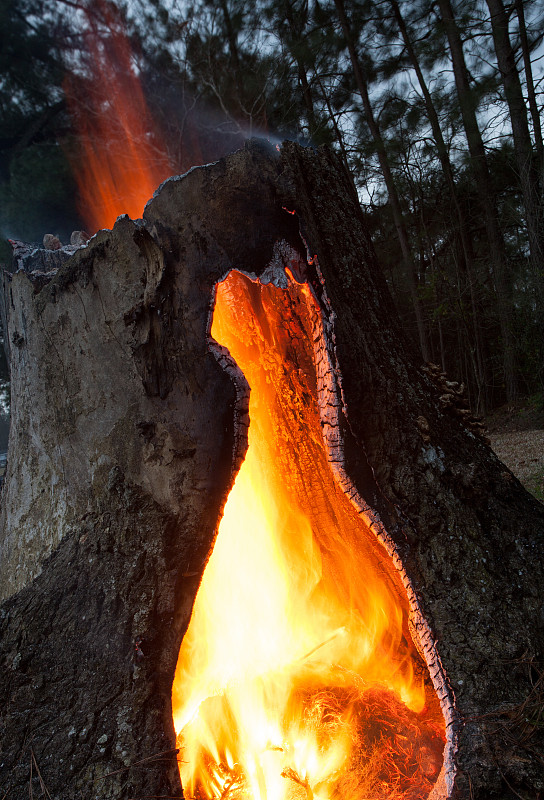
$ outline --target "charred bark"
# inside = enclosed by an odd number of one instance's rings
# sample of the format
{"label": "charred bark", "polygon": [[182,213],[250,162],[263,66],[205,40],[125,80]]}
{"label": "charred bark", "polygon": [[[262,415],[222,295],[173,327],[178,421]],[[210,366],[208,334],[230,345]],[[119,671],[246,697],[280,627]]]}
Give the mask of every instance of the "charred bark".
{"label": "charred bark", "polygon": [[[542,790],[543,743],[537,727],[525,729],[520,714],[523,705],[540,702],[534,688],[543,653],[544,635],[540,589],[543,579],[544,507],[530,496],[484,443],[467,432],[460,420],[443,407],[435,387],[429,384],[405,342],[387,298],[387,292],[347,179],[342,183],[332,164],[316,154],[287,146],[292,203],[301,218],[305,236],[317,258],[334,317],[335,351],[341,381],[343,406],[340,424],[345,440],[345,470],[361,496],[380,514],[391,541],[388,545],[401,562],[409,580],[408,588],[431,630],[438,658],[448,679],[454,711],[449,721],[455,741],[455,771],[449,791],[451,798],[515,798],[517,792]],[[337,175],[334,191],[323,191],[329,168]],[[375,479],[374,491],[367,482],[367,464]]]}
{"label": "charred bark", "polygon": [[254,145],[217,163],[166,182],[146,209],[143,223],[121,218],[111,232],[102,232],[55,273],[38,283],[22,272],[13,276],[6,289],[12,359],[13,419],[2,513],[2,604],[0,614],[1,718],[0,783],[6,800],[40,793],[42,780],[53,798],[181,796],[174,747],[170,693],[178,651],[224,501],[244,448],[245,387],[232,369],[224,370],[208,348],[208,325],[214,285],[234,267],[267,280],[282,273],[281,240],[311,257],[304,266],[322,310],[330,366],[323,424],[333,471],[399,570],[410,602],[415,639],[425,656],[443,705],[449,736],[445,780],[436,797],[500,799],[543,790],[541,733],[522,713],[535,701],[535,680],[544,652],[544,509],[446,405],[405,342],[373,254],[350,178],[332,155],[285,143],[280,153]]}

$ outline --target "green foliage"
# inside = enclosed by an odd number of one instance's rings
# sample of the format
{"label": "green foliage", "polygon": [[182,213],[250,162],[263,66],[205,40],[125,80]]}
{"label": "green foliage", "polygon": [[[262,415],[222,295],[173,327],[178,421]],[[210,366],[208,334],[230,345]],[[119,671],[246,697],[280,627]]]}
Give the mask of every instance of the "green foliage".
{"label": "green foliage", "polygon": [[75,221],[75,215],[69,212],[73,201],[73,184],[63,155],[57,143],[66,123],[62,86],[65,70],[60,47],[66,31],[55,0],[0,0],[0,28],[2,40],[0,48],[0,221],[0,232],[6,236],[41,240],[44,233],[53,230],[67,230],[70,217]]}
{"label": "green foliage", "polygon": [[64,242],[68,241],[72,230],[82,226],[73,205],[74,189],[72,175],[62,148],[57,143],[40,143],[29,147],[12,157],[9,167],[9,178],[0,184],[0,229],[11,238],[21,239],[25,241],[41,240],[45,232],[59,234]]}
{"label": "green foliage", "polygon": [[64,68],[58,54],[57,32],[44,17],[47,13],[45,3],[38,0],[0,0],[0,28],[2,39],[0,51],[0,111],[3,122],[3,135],[16,133],[29,115],[34,116],[60,97],[60,85]]}

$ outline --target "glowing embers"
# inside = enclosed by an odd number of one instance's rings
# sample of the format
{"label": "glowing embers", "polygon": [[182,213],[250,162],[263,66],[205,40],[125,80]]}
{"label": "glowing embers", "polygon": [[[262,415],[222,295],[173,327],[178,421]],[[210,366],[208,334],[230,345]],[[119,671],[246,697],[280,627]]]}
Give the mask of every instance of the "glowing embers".
{"label": "glowing embers", "polygon": [[181,775],[186,798],[243,800],[364,800],[371,798],[422,800],[428,795],[443,763],[444,724],[437,699],[408,634],[406,597],[398,576],[380,545],[362,524],[354,507],[336,484],[327,461],[319,415],[313,345],[317,310],[308,288],[291,281],[287,290],[261,286],[234,272],[218,289],[211,335],[229,349],[251,385],[249,450],[226,504],[216,543],[196,599],[191,622],[180,652],[173,694],[174,719],[181,745]]}

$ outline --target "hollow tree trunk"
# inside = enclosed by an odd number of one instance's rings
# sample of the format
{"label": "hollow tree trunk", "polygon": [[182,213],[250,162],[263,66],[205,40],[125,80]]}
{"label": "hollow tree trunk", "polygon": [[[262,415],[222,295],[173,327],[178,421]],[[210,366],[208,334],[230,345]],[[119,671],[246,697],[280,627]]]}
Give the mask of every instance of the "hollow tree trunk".
{"label": "hollow tree trunk", "polygon": [[535,675],[544,652],[544,510],[451,409],[407,347],[376,261],[349,178],[333,155],[286,143],[280,154],[252,143],[244,151],[165,183],[146,209],[143,223],[120,218],[112,231],[101,232],[53,275],[16,274],[5,283],[14,394],[8,469],[2,499],[0,646],[0,784],[7,800],[39,794],[42,780],[53,798],[181,797],[174,747],[170,694],[178,651],[224,500],[245,449],[247,387],[223,351],[217,360],[206,338],[214,285],[233,267],[274,280],[295,251],[312,256],[305,267],[321,308],[331,369],[323,377],[323,427],[333,471],[401,574],[410,604],[414,634],[440,696],[448,733],[444,779],[434,797],[488,799],[542,791],[542,737],[532,717]]}

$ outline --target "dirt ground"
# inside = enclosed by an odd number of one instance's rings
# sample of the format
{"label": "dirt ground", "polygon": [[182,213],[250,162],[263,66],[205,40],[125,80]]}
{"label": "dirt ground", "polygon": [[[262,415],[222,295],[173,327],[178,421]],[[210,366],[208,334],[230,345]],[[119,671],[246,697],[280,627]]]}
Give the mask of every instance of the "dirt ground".
{"label": "dirt ground", "polygon": [[505,406],[493,414],[487,421],[489,437],[494,451],[503,462],[540,501],[544,503],[544,412],[533,404]]}

